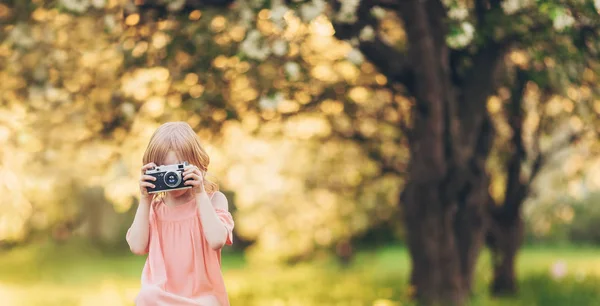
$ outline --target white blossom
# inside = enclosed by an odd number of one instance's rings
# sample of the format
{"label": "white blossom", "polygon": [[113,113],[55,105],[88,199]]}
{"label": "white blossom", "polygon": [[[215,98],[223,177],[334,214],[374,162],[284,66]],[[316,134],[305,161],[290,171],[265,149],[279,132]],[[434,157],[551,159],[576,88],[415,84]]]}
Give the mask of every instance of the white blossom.
{"label": "white blossom", "polygon": [[11,31],[9,35],[9,40],[14,42],[14,44],[20,47],[24,48],[28,48],[32,47],[35,43],[35,41],[30,34],[30,30],[28,26],[24,23],[20,23],[14,27]]}
{"label": "white blossom", "polygon": [[184,6],[186,2],[185,0],[170,0],[167,6],[167,9],[170,11],[177,11],[181,10]]}
{"label": "white blossom", "polygon": [[344,0],[346,1],[341,1],[341,6],[339,11],[336,17],[336,21],[340,22],[341,23],[353,23],[357,21],[357,16],[356,16],[358,5],[359,7],[360,0]]}
{"label": "white blossom", "polygon": [[461,7],[455,7],[449,10],[448,14],[451,19],[458,20],[463,20],[468,17],[469,12],[468,11],[466,7]]}
{"label": "white blossom", "polygon": [[63,64],[67,62],[69,59],[67,52],[61,49],[53,49],[50,54],[50,58],[54,61],[59,64]]}
{"label": "white blossom", "polygon": [[278,29],[282,29],[285,24],[284,15],[288,12],[289,8],[281,3],[281,1],[272,1],[272,5],[270,13],[270,18]]}
{"label": "white blossom", "polygon": [[60,2],[67,10],[79,13],[83,13],[84,12],[89,8],[90,4],[89,0],[60,0]]}
{"label": "white blossom", "polygon": [[300,66],[298,63],[289,61],[291,62],[287,62],[284,66],[284,69],[286,73],[290,80],[294,81],[299,79],[300,75]]}
{"label": "white blossom", "polygon": [[126,102],[121,105],[121,110],[124,115],[129,118],[132,118],[135,114],[135,107],[132,103]]}
{"label": "white blossom", "polygon": [[104,16],[104,22],[107,29],[111,30],[115,28],[117,24],[115,19],[114,15],[113,15],[108,14]]}
{"label": "white blossom", "polygon": [[92,6],[98,9],[104,8],[106,4],[106,0],[91,0],[92,4]]}
{"label": "white blossom", "polygon": [[358,48],[352,48],[346,55],[346,59],[347,59],[351,62],[357,65],[362,64],[364,61],[364,57],[360,50],[356,49]]}
{"label": "white blossom", "polygon": [[278,21],[282,20],[285,14],[289,9],[284,5],[279,5],[272,7],[270,14],[270,19],[274,21]]}
{"label": "white blossom", "polygon": [[302,17],[302,19],[306,22],[310,22],[323,13],[326,7],[326,2],[323,0],[314,0],[310,2],[303,4],[300,8],[300,13]]}
{"label": "white blossom", "polygon": [[510,15],[524,8],[533,4],[534,4],[534,0],[504,0],[506,1],[502,2],[502,7],[505,12],[506,13]]}
{"label": "white blossom", "polygon": [[253,59],[258,60],[265,60],[270,54],[270,50],[269,46],[263,43],[261,37],[262,39],[260,32],[257,30],[251,30],[248,34],[245,40],[241,43],[240,48],[247,56]]}
{"label": "white blossom", "polygon": [[287,43],[283,40],[279,39],[273,42],[272,49],[273,53],[278,56],[284,56],[287,52],[288,48]]}
{"label": "white blossom", "polygon": [[61,101],[63,102],[69,99],[69,94],[63,89],[57,88],[53,86],[49,85],[48,84],[45,88],[45,96],[48,101],[53,102]]}
{"label": "white blossom", "polygon": [[375,32],[372,26],[368,25],[367,24],[361,31],[359,35],[360,40],[365,41],[371,41],[373,40],[375,36]]}
{"label": "white blossom", "polygon": [[262,96],[259,101],[259,107],[263,109],[273,109],[277,108],[278,104],[284,100],[284,97],[282,93],[279,92],[274,95],[270,97]]}
{"label": "white blossom", "polygon": [[556,16],[556,17],[553,21],[553,26],[556,30],[560,31],[564,29],[573,25],[575,21],[575,19],[569,14],[563,13],[563,14]]}
{"label": "white blossom", "polygon": [[371,13],[374,17],[378,19],[382,19],[386,14],[386,10],[379,6],[375,6],[371,9]]}
{"label": "white blossom", "polygon": [[471,23],[467,22],[463,22],[461,25],[463,31],[469,38],[470,41],[473,37],[475,32],[475,28],[474,27]]}
{"label": "white blossom", "polygon": [[463,47],[467,45],[472,41],[474,37],[475,29],[471,23],[467,22],[463,22],[462,21],[461,26],[462,33],[453,36],[448,38],[448,42],[451,46],[456,47]]}
{"label": "white blossom", "polygon": [[600,14],[600,0],[594,0],[594,5],[598,13]]}

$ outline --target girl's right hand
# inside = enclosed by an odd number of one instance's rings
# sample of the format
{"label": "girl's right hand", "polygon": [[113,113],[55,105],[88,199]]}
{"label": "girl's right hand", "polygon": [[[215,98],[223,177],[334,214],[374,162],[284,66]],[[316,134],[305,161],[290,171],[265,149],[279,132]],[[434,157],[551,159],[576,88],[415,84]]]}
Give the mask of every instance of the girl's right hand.
{"label": "girl's right hand", "polygon": [[141,175],[139,183],[141,196],[148,201],[152,199],[154,195],[149,193],[148,192],[147,188],[155,188],[155,184],[150,183],[156,180],[156,178],[152,176],[148,175],[145,174],[146,170],[153,169],[151,168],[156,167],[156,163],[148,163],[141,168]]}

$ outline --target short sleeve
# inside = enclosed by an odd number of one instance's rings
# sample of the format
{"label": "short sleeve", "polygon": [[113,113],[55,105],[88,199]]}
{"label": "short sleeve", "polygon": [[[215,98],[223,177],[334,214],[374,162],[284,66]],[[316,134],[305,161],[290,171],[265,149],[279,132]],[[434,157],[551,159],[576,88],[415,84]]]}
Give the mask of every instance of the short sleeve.
{"label": "short sleeve", "polygon": [[232,245],[233,241],[233,234],[234,222],[231,213],[225,210],[221,209],[215,208],[215,210],[219,218],[226,228],[227,230],[227,235],[226,244],[228,245]]}

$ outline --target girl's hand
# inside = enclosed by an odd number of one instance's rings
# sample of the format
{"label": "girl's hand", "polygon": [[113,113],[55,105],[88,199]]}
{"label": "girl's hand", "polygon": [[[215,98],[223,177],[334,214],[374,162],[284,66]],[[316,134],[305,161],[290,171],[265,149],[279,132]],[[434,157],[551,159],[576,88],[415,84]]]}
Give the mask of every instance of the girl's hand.
{"label": "girl's hand", "polygon": [[154,194],[149,194],[147,188],[155,188],[155,185],[150,182],[151,181],[155,181],[156,179],[155,177],[148,175],[145,174],[146,170],[148,170],[154,167],[156,167],[156,163],[148,163],[141,168],[141,175],[139,183],[140,191],[142,198],[148,200],[148,203],[154,196]]}
{"label": "girl's hand", "polygon": [[193,190],[195,194],[201,193],[205,191],[204,186],[204,173],[195,166],[193,165],[187,165],[183,173],[183,180],[186,182],[183,184],[193,186]]}

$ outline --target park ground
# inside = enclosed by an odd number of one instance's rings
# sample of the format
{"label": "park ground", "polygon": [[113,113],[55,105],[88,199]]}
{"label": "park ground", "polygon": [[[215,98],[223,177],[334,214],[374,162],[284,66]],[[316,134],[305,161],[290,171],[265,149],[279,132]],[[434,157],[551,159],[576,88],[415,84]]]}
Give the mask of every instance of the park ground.
{"label": "park ground", "polygon": [[[410,305],[411,287],[406,284],[409,270],[409,259],[406,249],[400,246],[391,246],[369,251],[360,251],[350,267],[343,267],[328,258],[287,267],[274,266],[260,267],[247,264],[241,254],[224,254],[223,263],[224,274],[232,305],[238,306],[301,305],[370,305],[377,306]],[[68,306],[72,305],[93,306],[133,306],[132,301],[138,290],[140,274],[145,258],[123,253],[107,253],[75,245],[40,245],[14,249],[0,254],[0,304],[4,306]],[[576,306],[600,305],[600,248],[564,247],[529,247],[524,248],[518,260],[521,292],[516,298],[493,299],[488,296],[486,287],[490,279],[489,256],[484,254],[478,266],[476,288],[470,305]]]}

